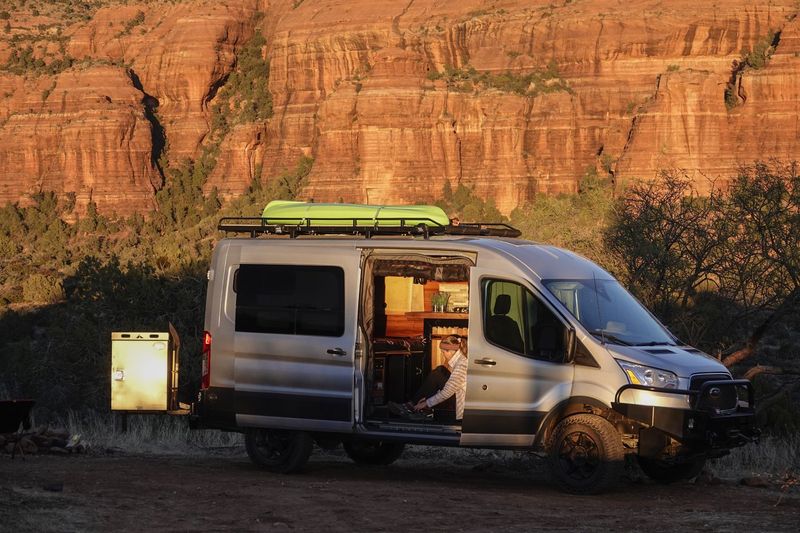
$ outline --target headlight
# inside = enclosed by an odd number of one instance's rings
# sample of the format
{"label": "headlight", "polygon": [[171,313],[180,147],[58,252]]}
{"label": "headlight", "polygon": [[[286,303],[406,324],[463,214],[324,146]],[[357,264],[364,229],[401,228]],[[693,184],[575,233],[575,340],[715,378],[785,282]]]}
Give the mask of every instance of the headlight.
{"label": "headlight", "polygon": [[619,360],[617,360],[631,384],[667,388],[678,388],[678,379],[676,374],[672,372]]}

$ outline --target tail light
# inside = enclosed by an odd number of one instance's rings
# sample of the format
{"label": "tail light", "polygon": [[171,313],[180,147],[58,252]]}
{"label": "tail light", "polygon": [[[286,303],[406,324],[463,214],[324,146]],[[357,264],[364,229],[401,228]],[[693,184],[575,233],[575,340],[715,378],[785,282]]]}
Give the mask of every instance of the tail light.
{"label": "tail light", "polygon": [[208,331],[204,331],[202,341],[202,370],[201,389],[208,389],[210,385],[211,349],[211,345],[212,339],[211,335]]}

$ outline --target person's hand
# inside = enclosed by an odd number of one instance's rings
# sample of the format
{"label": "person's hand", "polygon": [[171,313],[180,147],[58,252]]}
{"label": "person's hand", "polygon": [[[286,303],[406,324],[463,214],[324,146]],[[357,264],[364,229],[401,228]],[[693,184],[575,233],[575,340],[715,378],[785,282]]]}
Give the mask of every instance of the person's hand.
{"label": "person's hand", "polygon": [[427,408],[427,404],[426,399],[422,398],[414,407],[414,411],[419,411],[423,409]]}

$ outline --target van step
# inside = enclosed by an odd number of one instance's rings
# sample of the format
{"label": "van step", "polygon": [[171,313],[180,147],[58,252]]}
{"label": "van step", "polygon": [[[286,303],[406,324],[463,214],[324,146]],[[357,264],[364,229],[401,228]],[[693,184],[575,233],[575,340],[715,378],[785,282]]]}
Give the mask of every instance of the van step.
{"label": "van step", "polygon": [[402,422],[367,421],[365,425],[368,429],[377,431],[403,433],[428,434],[432,434],[450,436],[460,436],[461,432],[460,426],[450,425],[421,424]]}

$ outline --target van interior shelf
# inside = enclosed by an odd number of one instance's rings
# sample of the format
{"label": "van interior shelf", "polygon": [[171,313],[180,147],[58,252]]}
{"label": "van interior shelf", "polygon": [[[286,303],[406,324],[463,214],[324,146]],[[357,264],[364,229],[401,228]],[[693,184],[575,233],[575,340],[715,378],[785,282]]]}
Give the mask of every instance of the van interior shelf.
{"label": "van interior shelf", "polygon": [[455,320],[460,319],[467,320],[469,315],[466,313],[444,312],[416,311],[411,311],[404,313],[405,316],[413,318],[432,319],[451,319]]}
{"label": "van interior shelf", "polygon": [[251,237],[256,237],[260,234],[275,235],[287,235],[292,238],[307,235],[357,235],[369,238],[373,236],[421,236],[426,239],[433,235],[489,236],[517,238],[522,234],[519,230],[505,223],[493,223],[479,222],[454,225],[443,225],[431,219],[418,217],[412,218],[355,218],[351,217],[343,218],[290,218],[236,217],[223,217],[217,226],[220,231],[235,233],[249,233]]}

